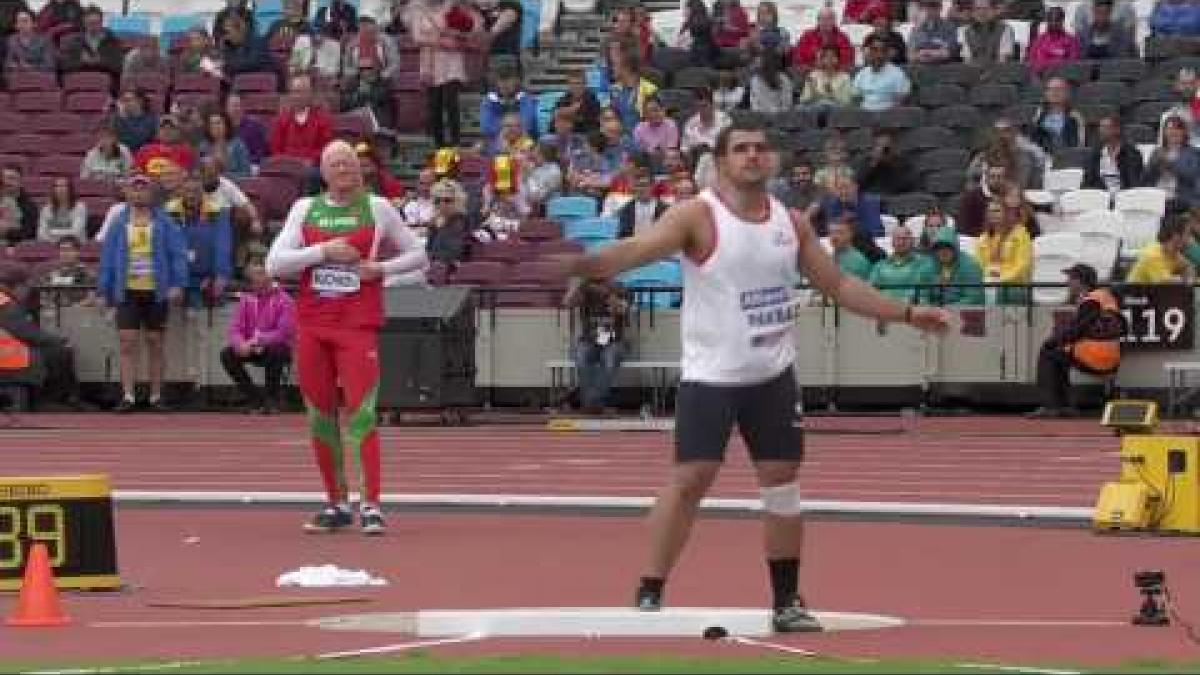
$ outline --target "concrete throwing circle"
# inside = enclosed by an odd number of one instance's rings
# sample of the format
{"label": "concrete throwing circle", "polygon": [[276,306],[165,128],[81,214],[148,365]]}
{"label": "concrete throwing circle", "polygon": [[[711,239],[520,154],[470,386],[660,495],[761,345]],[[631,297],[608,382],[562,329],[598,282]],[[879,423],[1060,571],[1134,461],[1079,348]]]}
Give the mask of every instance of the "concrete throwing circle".
{"label": "concrete throwing circle", "polygon": [[[312,621],[309,625],[330,630],[403,633],[422,638],[436,638],[478,634],[494,637],[661,637],[676,636],[699,637],[707,628],[722,627],[732,636],[763,637],[773,635],[770,611],[763,609],[731,608],[666,608],[660,611],[647,612],[629,608],[523,608],[456,610],[422,610],[414,612],[374,613],[329,617]],[[814,611],[814,615],[827,631],[866,630],[902,627],[906,621],[897,617],[870,614]]]}

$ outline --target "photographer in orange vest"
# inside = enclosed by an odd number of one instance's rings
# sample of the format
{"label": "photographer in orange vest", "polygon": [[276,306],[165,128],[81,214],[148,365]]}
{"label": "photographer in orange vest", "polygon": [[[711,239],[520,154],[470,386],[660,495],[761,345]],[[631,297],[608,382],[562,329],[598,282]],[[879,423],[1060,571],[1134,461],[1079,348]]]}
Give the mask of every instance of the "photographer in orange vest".
{"label": "photographer in orange vest", "polygon": [[1110,290],[1099,286],[1097,272],[1091,265],[1077,264],[1063,271],[1067,278],[1071,301],[1077,303],[1077,310],[1070,322],[1058,327],[1042,346],[1037,365],[1037,382],[1045,404],[1032,413],[1030,417],[1070,417],[1078,413],[1069,404],[1069,378],[1071,367],[1095,375],[1108,375],[1116,372],[1120,363],[1120,339],[1125,329],[1125,323],[1116,297]]}
{"label": "photographer in orange vest", "polygon": [[[38,401],[40,407],[47,402],[61,402],[72,408],[79,408],[78,383],[75,374],[73,353],[65,339],[42,329],[30,320],[26,309],[20,300],[19,288],[24,281],[24,273],[18,268],[0,269],[0,384],[42,384]],[[0,407],[7,404],[0,401]]]}

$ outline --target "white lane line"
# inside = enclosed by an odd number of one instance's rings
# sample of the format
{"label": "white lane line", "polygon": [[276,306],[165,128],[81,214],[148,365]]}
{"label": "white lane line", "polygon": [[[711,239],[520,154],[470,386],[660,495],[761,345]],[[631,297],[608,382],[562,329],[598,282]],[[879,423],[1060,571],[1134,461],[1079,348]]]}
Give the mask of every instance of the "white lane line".
{"label": "white lane line", "polygon": [[108,621],[92,622],[87,625],[92,628],[116,629],[191,628],[226,627],[262,627],[305,626],[309,623],[305,621],[289,620],[240,620],[218,621],[177,621],[162,620],[158,621]]}
{"label": "white lane line", "polygon": [[488,638],[487,634],[480,632],[475,632],[467,635],[456,637],[431,640],[416,641],[368,648],[319,654],[312,658],[320,660],[346,659],[381,654],[389,654],[446,645],[466,643],[478,641]]}
{"label": "white lane line", "polygon": [[1010,665],[994,664],[964,663],[951,664],[956,668],[979,670],[990,672],[1004,672],[1019,673],[1031,675],[1083,675],[1081,671]]}
{"label": "white lane line", "polygon": [[931,627],[1013,627],[1048,628],[1124,627],[1129,625],[1129,621],[1095,620],[1045,620],[1041,619],[1021,620],[957,619],[930,619],[924,620],[916,619],[909,622],[910,626]]}
{"label": "white lane line", "polygon": [[879,662],[875,659],[871,659],[824,654],[817,652],[787,645],[740,636],[732,636],[726,639],[731,643],[771,650],[802,657],[816,659],[850,663],[866,664]]}

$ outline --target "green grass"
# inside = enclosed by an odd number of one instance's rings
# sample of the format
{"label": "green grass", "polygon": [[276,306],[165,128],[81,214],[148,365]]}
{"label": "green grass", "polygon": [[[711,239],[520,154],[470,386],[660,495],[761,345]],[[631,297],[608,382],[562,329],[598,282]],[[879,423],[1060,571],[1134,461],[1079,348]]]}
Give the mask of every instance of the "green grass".
{"label": "green grass", "polygon": [[[118,673],[124,672],[185,674],[192,673],[234,674],[285,673],[307,674],[344,673],[367,675],[379,673],[446,673],[480,675],[508,673],[550,674],[565,673],[641,674],[658,675],[691,673],[702,674],[748,673],[768,675],[785,674],[829,673],[839,675],[890,673],[954,674],[987,673],[987,669],[962,667],[952,663],[889,661],[857,663],[827,659],[779,656],[736,659],[705,659],[668,656],[642,657],[573,657],[520,655],[449,658],[420,652],[401,656],[317,661],[292,659],[263,660],[207,661],[192,666],[174,667],[168,664],[157,670],[151,665],[100,667],[99,672]],[[1150,659],[1115,668],[1089,669],[1054,666],[1050,668],[1086,672],[1156,674],[1200,672],[1200,664],[1171,664]],[[1011,675],[1018,670],[991,671]]]}

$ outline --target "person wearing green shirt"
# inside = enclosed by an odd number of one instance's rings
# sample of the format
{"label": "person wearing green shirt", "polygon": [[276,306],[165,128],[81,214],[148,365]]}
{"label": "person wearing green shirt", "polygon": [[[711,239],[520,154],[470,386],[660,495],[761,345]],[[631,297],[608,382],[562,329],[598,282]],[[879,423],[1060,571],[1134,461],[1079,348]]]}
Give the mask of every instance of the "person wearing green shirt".
{"label": "person wearing green shirt", "polygon": [[[976,259],[969,253],[960,250],[958,233],[954,227],[945,226],[936,229],[930,236],[930,248],[931,254],[928,260],[928,276],[926,283],[931,284],[923,291],[923,302],[938,305],[983,305],[985,302],[982,284],[983,278],[982,268]],[[968,288],[959,284],[971,284]]]}
{"label": "person wearing green shirt", "polygon": [[928,264],[924,256],[914,250],[915,239],[910,229],[902,225],[895,228],[892,233],[892,245],[893,253],[887,258],[876,263],[868,280],[886,296],[903,301],[915,301],[919,295],[916,286],[924,282],[928,275]]}
{"label": "person wearing green shirt", "polygon": [[859,278],[865,281],[869,281],[873,264],[854,244],[856,225],[852,217],[844,217],[834,224],[829,236],[829,240],[836,263],[841,271]]}

